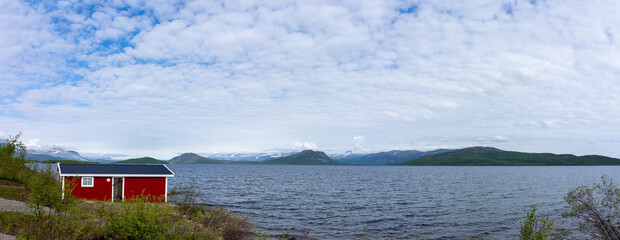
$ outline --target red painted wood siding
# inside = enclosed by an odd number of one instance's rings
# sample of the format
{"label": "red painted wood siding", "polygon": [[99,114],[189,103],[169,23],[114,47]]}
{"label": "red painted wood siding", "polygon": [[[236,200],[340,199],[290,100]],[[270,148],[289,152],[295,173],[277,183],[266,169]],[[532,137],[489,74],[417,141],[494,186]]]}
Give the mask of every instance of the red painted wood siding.
{"label": "red painted wood siding", "polygon": [[165,177],[125,177],[125,188],[124,195],[125,199],[129,199],[137,197],[144,193],[145,196],[150,195],[151,201],[156,202],[165,202],[166,186],[167,182]]}
{"label": "red painted wood siding", "polygon": [[106,177],[93,177],[93,187],[81,187],[81,177],[65,177],[65,187],[74,186],[72,194],[75,197],[80,199],[91,200],[110,201],[112,198],[112,182],[107,182]]}

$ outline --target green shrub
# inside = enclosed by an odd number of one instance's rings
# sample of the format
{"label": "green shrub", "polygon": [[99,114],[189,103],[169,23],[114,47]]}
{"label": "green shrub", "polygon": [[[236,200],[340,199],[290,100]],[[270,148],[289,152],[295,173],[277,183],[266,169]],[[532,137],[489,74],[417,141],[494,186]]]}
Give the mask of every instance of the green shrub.
{"label": "green shrub", "polygon": [[543,240],[547,239],[550,235],[553,228],[554,223],[545,216],[541,216],[539,219],[536,215],[537,208],[533,204],[531,211],[527,212],[526,219],[523,223],[520,232],[520,240]]}
{"label": "green shrub", "polygon": [[29,227],[27,235],[31,238],[36,239],[94,239],[102,237],[105,233],[104,230],[99,222],[89,217],[90,215],[76,208],[74,208],[69,211],[59,214],[45,215],[43,218],[36,221]]}
{"label": "green shrub", "polygon": [[18,235],[21,231],[22,227],[27,224],[31,220],[25,214],[21,212],[9,211],[0,211],[0,228],[3,229],[3,232],[12,234],[13,235]]}
{"label": "green shrub", "polygon": [[270,234],[264,233],[263,234],[263,230],[253,230],[253,234],[255,239],[260,240],[268,240],[271,236]]}
{"label": "green shrub", "polygon": [[104,233],[102,228],[98,222],[91,219],[84,212],[80,212],[75,209],[75,211],[65,214],[42,215],[44,217],[39,218],[31,213],[0,211],[0,225],[5,232],[18,236],[24,239],[97,239],[104,237]]}
{"label": "green shrub", "polygon": [[196,182],[192,181],[189,185],[185,186],[176,186],[171,190],[170,190],[168,194],[168,198],[169,202],[173,203],[180,207],[183,211],[195,212],[203,209],[198,208],[194,208],[197,206],[197,199],[200,194]]}
{"label": "green shrub", "polygon": [[171,208],[164,204],[158,203],[149,203],[148,198],[136,198],[122,203],[108,209],[109,211],[104,215],[105,226],[106,230],[116,237],[122,239],[160,239],[171,238],[170,233],[171,225],[167,220],[172,215]]}
{"label": "green shrub", "polygon": [[230,240],[247,239],[254,235],[253,231],[253,224],[249,221],[249,217],[238,216],[232,212],[222,208],[207,208],[203,214],[193,219],[195,221],[202,224],[206,227],[214,230],[225,239]]}
{"label": "green shrub", "polygon": [[193,218],[202,215],[207,209],[202,205],[197,203],[197,199],[200,194],[196,182],[192,181],[189,185],[185,186],[175,186],[168,194],[168,198],[169,202],[175,204],[182,212],[182,213],[190,218]]}
{"label": "green shrub", "polygon": [[601,183],[596,183],[591,187],[585,186],[581,186],[571,190],[564,198],[570,210],[563,213],[562,217],[574,217],[580,219],[580,230],[590,234],[593,239],[620,239],[620,189],[613,184],[612,180],[605,175],[601,176]]}
{"label": "green shrub", "polygon": [[255,236],[253,230],[253,226],[250,222],[248,217],[237,216],[233,212],[220,208],[207,208],[202,205],[197,203],[197,199],[200,193],[195,182],[191,182],[188,186],[174,187],[169,193],[169,201],[177,205],[179,210],[187,217],[191,220],[200,224],[206,228],[206,232],[210,235],[229,240],[244,239],[249,239]]}

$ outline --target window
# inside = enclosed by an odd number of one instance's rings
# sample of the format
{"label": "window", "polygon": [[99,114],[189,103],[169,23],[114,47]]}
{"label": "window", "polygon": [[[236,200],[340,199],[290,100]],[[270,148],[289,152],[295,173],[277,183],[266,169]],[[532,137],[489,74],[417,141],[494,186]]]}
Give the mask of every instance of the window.
{"label": "window", "polygon": [[82,182],[81,186],[84,187],[93,187],[94,185],[93,181],[93,177],[82,177]]}

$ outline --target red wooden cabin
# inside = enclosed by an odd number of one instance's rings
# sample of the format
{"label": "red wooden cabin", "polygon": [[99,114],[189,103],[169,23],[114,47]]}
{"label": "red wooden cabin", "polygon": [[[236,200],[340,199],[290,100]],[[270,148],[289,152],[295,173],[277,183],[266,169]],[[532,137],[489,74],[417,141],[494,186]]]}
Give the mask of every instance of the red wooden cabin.
{"label": "red wooden cabin", "polygon": [[57,168],[60,180],[62,183],[64,193],[64,188],[69,186],[73,187],[72,195],[77,198],[88,200],[111,201],[116,201],[144,196],[148,196],[150,202],[167,202],[167,179],[175,175],[165,164],[151,165],[104,164],[68,164],[58,163]]}

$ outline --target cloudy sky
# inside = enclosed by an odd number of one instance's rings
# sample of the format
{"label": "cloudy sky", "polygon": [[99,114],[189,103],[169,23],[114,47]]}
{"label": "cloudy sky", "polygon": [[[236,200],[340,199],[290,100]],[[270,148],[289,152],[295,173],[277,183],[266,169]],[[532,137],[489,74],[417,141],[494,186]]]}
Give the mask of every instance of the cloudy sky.
{"label": "cloudy sky", "polygon": [[0,135],[5,136],[23,132],[22,140],[31,145],[58,145],[89,153],[112,153],[169,158],[183,152],[251,152],[313,148],[329,152],[451,148],[483,145],[518,151],[606,155],[620,158],[620,2],[616,0],[440,1],[256,1],[112,1],[102,4],[97,1],[36,1],[0,0]]}

